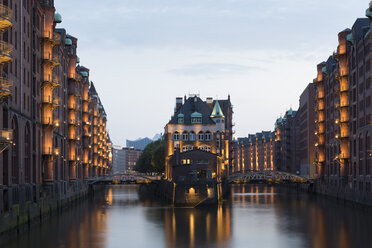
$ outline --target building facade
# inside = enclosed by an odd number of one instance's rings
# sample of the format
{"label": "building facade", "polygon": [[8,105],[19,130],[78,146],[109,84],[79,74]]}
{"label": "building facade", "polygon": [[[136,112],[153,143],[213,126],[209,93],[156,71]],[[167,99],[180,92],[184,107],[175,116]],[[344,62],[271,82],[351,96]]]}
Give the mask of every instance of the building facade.
{"label": "building facade", "polygon": [[[40,197],[57,197],[61,199],[72,194],[78,190],[84,179],[108,173],[112,163],[111,143],[106,128],[107,116],[93,84],[89,79],[89,69],[79,65],[80,61],[77,55],[77,38],[67,34],[65,29],[55,27],[63,21],[61,15],[55,12],[53,0],[39,0],[17,1],[3,0],[0,6],[0,29],[1,33],[0,52],[0,66],[1,70],[0,85],[1,106],[0,111],[0,132],[1,136],[0,171],[0,213],[10,211],[15,204],[22,206],[27,202],[36,203],[40,202]],[[26,210],[21,208],[20,212]]]}
{"label": "building facade", "polygon": [[192,95],[187,98],[177,98],[174,115],[165,127],[164,138],[166,150],[165,159],[165,178],[170,181],[181,182],[203,179],[213,179],[218,180],[230,173],[231,169],[232,155],[232,147],[230,147],[232,143],[232,106],[230,101],[230,97],[226,100],[214,100],[208,97],[206,101],[201,100],[197,95]]}
{"label": "building facade", "polygon": [[314,112],[315,104],[315,83],[310,83],[305,89],[301,95],[299,102],[299,107],[296,116],[296,141],[297,153],[299,165],[299,171],[301,176],[307,177],[312,179],[317,178],[315,162],[315,121],[315,110]]}
{"label": "building facade", "polygon": [[346,29],[338,34],[339,43],[336,52],[325,62],[320,63],[317,67],[317,77],[314,81],[317,87],[317,103],[316,158],[318,173],[321,179],[328,187],[330,191],[341,189],[345,192],[352,192],[356,195],[365,196],[370,195],[371,189],[371,140],[370,136],[372,131],[371,124],[371,97],[372,93],[371,86],[371,56],[370,52],[372,37],[370,32],[371,28],[372,11],[367,8],[367,18],[358,18],[351,29]]}
{"label": "building facade", "polygon": [[143,151],[143,150],[132,148],[134,147],[125,147],[127,148],[123,148],[125,156],[125,170],[134,170],[134,168],[136,165],[137,161],[142,153]]}
{"label": "building facade", "polygon": [[291,173],[295,174],[299,174],[300,169],[299,164],[298,150],[297,139],[296,140],[298,130],[296,121],[296,117],[297,111],[292,110],[292,108],[286,112],[284,116],[277,119],[275,123],[275,160],[275,166],[277,170]]}
{"label": "building facade", "polygon": [[120,173],[124,173],[126,169],[126,154],[124,148],[123,148],[119,146],[113,146],[113,155],[112,170],[113,174]]}

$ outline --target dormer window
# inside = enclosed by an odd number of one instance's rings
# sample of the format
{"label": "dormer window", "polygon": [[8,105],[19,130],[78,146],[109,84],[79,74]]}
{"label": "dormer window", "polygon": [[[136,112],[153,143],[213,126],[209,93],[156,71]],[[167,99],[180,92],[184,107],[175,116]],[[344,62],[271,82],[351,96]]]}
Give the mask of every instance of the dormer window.
{"label": "dormer window", "polygon": [[177,115],[178,120],[178,124],[184,124],[184,114],[181,113]]}
{"label": "dormer window", "polygon": [[191,123],[194,124],[201,124],[202,122],[202,114],[195,111],[195,112],[191,114]]}

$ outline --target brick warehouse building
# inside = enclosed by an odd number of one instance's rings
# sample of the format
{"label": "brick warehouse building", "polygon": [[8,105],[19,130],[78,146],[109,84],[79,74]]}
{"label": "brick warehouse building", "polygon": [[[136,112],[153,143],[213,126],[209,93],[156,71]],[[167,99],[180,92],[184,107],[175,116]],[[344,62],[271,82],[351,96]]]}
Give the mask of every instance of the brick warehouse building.
{"label": "brick warehouse building", "polygon": [[171,181],[188,181],[194,178],[220,178],[230,173],[231,162],[232,142],[232,106],[230,101],[230,97],[226,100],[214,100],[208,97],[206,101],[201,100],[197,95],[192,95],[187,99],[177,98],[176,103],[175,112],[171,119],[165,128],[164,136],[166,151],[165,178]]}
{"label": "brick warehouse building", "polygon": [[371,24],[372,14],[371,10],[367,9],[367,18],[358,18],[351,29],[346,29],[338,34],[339,44],[335,53],[325,62],[320,63],[317,67],[318,74],[314,81],[317,89],[317,129],[316,158],[318,173],[330,193],[336,192],[342,189],[346,195],[351,194],[358,198],[371,198],[371,137],[371,81]]}
{"label": "brick warehouse building", "polygon": [[52,197],[60,199],[71,196],[82,188],[82,179],[105,174],[111,169],[111,144],[106,127],[107,117],[101,101],[93,84],[89,79],[89,69],[79,65],[77,54],[77,39],[67,34],[65,29],[55,28],[62,20],[61,15],[55,12],[53,0],[38,0],[19,1],[3,0],[0,6],[0,29],[1,33],[0,52],[0,65],[1,69],[0,86],[1,107],[0,112],[0,138],[1,144],[0,165],[0,214],[12,210],[12,206],[19,205],[20,212],[27,211],[21,207],[25,204],[32,205],[40,202],[40,197]]}

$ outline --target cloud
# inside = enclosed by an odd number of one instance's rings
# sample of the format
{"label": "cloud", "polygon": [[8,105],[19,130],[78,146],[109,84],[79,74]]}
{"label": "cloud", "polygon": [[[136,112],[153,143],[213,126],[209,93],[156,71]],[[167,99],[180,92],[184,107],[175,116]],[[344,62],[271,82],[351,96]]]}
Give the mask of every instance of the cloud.
{"label": "cloud", "polygon": [[244,74],[252,70],[263,70],[258,67],[248,66],[237,64],[210,63],[201,63],[197,64],[187,65],[183,67],[175,69],[169,70],[169,73],[179,76],[198,77],[217,77],[225,75]]}

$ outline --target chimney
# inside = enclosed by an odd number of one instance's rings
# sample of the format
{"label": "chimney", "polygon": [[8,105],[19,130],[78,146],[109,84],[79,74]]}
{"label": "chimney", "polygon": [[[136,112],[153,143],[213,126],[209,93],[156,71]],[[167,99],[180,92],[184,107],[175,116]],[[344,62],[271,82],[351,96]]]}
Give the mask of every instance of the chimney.
{"label": "chimney", "polygon": [[207,97],[206,100],[207,105],[211,108],[213,108],[213,98],[211,97]]}
{"label": "chimney", "polygon": [[183,98],[182,97],[178,97],[177,96],[176,101],[175,113],[180,109],[183,104]]}

